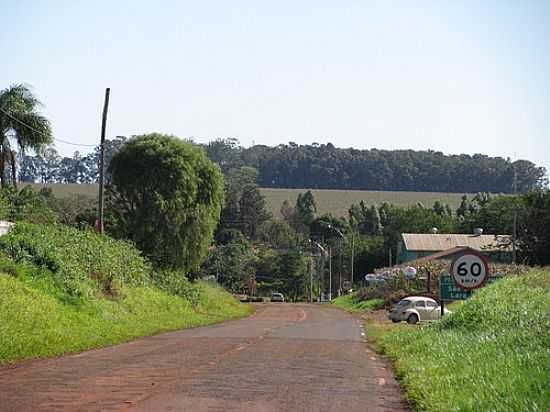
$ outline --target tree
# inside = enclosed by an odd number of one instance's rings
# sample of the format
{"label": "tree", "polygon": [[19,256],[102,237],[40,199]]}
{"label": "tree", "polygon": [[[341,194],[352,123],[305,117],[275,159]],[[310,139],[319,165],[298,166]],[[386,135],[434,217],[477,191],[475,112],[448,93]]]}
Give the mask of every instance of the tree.
{"label": "tree", "polygon": [[265,209],[265,199],[260,192],[256,184],[252,185],[248,185],[243,188],[242,194],[239,203],[239,213],[240,215],[242,232],[251,239],[256,239],[258,234],[258,228],[266,221],[270,218],[270,214]]}
{"label": "tree", "polygon": [[274,264],[275,276],[279,282],[279,291],[288,296],[291,300],[295,301],[302,297],[305,297],[308,289],[307,264],[306,258],[297,250],[292,250],[287,253],[276,255]]}
{"label": "tree", "polygon": [[308,236],[309,232],[309,228],[315,219],[317,209],[314,197],[311,191],[309,189],[307,192],[298,194],[295,209],[295,220],[296,230]]}
{"label": "tree", "polygon": [[296,246],[296,240],[295,233],[288,223],[285,220],[271,219],[262,224],[258,230],[260,240],[268,244],[277,249],[288,249]]}
{"label": "tree", "polygon": [[270,218],[270,214],[265,210],[265,198],[261,193],[256,183],[257,173],[256,169],[249,167],[240,167],[229,172],[225,182],[225,204],[221,216],[220,223],[217,229],[216,236],[216,240],[225,231],[231,229],[236,229],[241,231],[245,235],[251,239],[256,239],[258,235],[258,227]]}
{"label": "tree", "polygon": [[520,248],[520,256],[530,264],[545,265],[550,265],[550,191],[547,190],[543,191],[536,191],[528,193],[522,196],[522,217],[520,221],[518,233],[518,241]]}
{"label": "tree", "polygon": [[109,168],[112,178],[112,185],[109,191],[108,206],[114,217],[112,233],[131,239],[158,267],[182,268],[187,271],[196,270],[204,258],[213,236],[213,232],[218,222],[223,201],[223,179],[219,168],[208,160],[203,150],[175,137],[155,133],[134,137],[126,142],[112,158]]}
{"label": "tree", "polygon": [[11,184],[16,187],[17,180],[15,151],[10,142],[10,136],[15,141],[20,152],[24,153],[27,149],[31,149],[38,153],[42,152],[48,144],[52,143],[52,135],[49,121],[37,111],[41,104],[26,85],[19,84],[0,91],[0,182],[2,187],[7,186],[6,168],[11,167]]}
{"label": "tree", "polygon": [[237,293],[246,293],[253,294],[255,287],[255,258],[251,244],[243,238],[235,239],[225,244],[217,246],[211,250],[206,260],[202,266],[202,271],[203,275],[215,277],[219,283],[232,292]]}

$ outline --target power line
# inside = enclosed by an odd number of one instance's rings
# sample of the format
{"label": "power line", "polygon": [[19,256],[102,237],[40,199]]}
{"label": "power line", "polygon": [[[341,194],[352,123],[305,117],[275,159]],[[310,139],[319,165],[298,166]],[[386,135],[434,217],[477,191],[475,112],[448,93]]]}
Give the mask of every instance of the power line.
{"label": "power line", "polygon": [[[41,131],[38,130],[24,122],[18,119],[8,112],[2,108],[0,106],[0,111],[3,111],[2,112],[13,120],[17,122],[26,127],[32,131],[39,134],[43,136],[47,135]],[[53,137],[54,140],[62,143],[76,146],[89,147],[95,147],[98,145],[94,145],[75,143],[71,142]]]}

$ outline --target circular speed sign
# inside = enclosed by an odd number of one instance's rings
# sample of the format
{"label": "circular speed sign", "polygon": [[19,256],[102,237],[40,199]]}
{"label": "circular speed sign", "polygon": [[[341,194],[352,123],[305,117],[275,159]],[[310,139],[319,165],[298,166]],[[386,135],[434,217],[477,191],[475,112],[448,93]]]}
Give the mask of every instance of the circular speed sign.
{"label": "circular speed sign", "polygon": [[455,259],[452,263],[451,268],[451,275],[454,281],[457,286],[466,290],[471,290],[481,287],[487,280],[489,276],[489,267],[487,261],[484,256],[476,252],[468,251]]}

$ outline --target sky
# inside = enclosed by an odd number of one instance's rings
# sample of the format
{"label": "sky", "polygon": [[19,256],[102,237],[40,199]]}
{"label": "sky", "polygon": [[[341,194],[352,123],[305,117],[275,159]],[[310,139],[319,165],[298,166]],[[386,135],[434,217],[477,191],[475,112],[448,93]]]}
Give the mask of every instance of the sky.
{"label": "sky", "polygon": [[[528,160],[550,169],[550,0],[427,1],[356,0],[200,1],[18,1],[0,0],[0,90],[14,83],[27,83],[44,105],[41,110],[50,119],[55,138],[90,146],[99,142],[105,87],[111,87],[107,137],[161,132],[205,142],[218,137],[237,137],[244,146],[255,144],[275,145],[291,141],[300,144],[332,142],[337,147],[434,150],[449,154],[474,153]],[[66,156],[77,150],[86,153],[90,147],[65,145],[57,140],[56,149]]]}

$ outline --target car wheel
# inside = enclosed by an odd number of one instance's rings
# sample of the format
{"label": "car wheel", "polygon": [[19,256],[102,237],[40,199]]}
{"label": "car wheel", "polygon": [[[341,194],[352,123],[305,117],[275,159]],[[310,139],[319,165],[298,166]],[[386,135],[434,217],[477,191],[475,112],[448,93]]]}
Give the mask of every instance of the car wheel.
{"label": "car wheel", "polygon": [[407,319],[407,323],[413,325],[417,323],[418,321],[419,320],[417,315],[415,314],[411,314]]}
{"label": "car wheel", "polygon": [[392,318],[392,322],[395,323],[399,323],[400,321],[401,320],[393,319]]}

